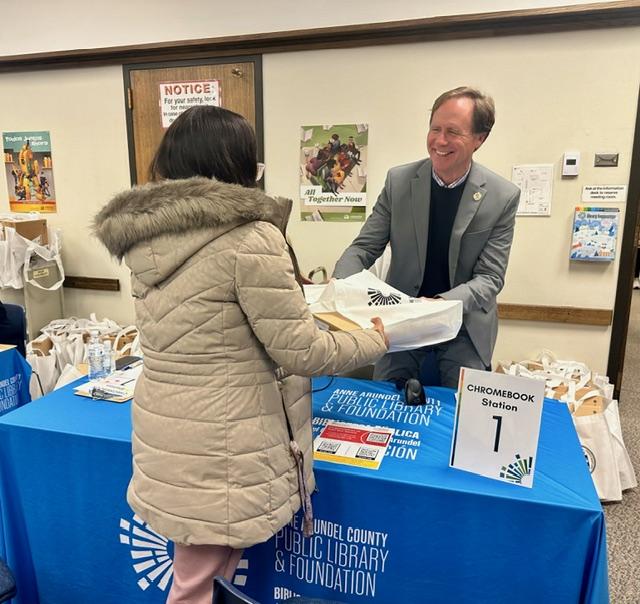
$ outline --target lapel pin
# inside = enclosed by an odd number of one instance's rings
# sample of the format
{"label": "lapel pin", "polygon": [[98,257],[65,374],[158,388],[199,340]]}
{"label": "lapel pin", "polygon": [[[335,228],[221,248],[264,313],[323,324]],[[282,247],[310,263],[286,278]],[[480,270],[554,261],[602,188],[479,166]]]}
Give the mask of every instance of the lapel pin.
{"label": "lapel pin", "polygon": [[482,196],[482,193],[478,191],[473,194],[473,200],[477,202],[481,200]]}

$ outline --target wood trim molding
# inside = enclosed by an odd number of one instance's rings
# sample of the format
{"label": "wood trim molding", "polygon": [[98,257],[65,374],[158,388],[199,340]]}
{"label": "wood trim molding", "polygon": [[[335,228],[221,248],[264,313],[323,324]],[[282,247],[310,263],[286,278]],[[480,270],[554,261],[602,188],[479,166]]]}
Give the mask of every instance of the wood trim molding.
{"label": "wood trim molding", "polygon": [[445,16],[377,23],[284,31],[200,39],[89,49],[80,49],[17,55],[0,57],[0,72],[146,62],[191,59],[219,56],[256,54],[317,49],[358,47],[362,46],[483,37],[634,26],[640,26],[640,0],[625,0],[614,2],[601,2],[591,4]]}
{"label": "wood trim molding", "polygon": [[613,310],[556,306],[546,306],[500,303],[498,307],[498,315],[500,319],[563,323],[601,326],[608,326],[612,324]]}
{"label": "wood trim molding", "polygon": [[110,291],[120,291],[120,284],[119,280],[115,279],[100,278],[76,276],[72,276],[66,275],[62,287],[71,288]]}

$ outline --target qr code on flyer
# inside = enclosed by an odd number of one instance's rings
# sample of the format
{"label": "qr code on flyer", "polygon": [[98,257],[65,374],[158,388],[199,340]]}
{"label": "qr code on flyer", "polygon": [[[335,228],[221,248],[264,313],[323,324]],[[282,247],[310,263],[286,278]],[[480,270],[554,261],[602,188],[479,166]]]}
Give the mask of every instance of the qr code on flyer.
{"label": "qr code on flyer", "polygon": [[335,454],[339,447],[340,447],[340,443],[331,442],[327,441],[323,441],[317,446],[317,451],[322,452],[328,453]]}
{"label": "qr code on flyer", "polygon": [[381,433],[369,433],[366,438],[367,442],[378,443],[383,445],[387,443],[389,439],[390,435]]}
{"label": "qr code on flyer", "polygon": [[371,460],[375,460],[378,454],[379,449],[370,447],[360,447],[356,455],[357,458],[362,458]]}

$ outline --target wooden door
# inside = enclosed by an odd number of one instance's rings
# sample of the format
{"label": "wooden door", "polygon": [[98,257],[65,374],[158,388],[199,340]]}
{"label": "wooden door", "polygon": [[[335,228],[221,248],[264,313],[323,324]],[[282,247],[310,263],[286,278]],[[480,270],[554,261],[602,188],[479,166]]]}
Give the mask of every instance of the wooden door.
{"label": "wooden door", "polygon": [[163,124],[161,108],[161,86],[174,83],[218,81],[220,86],[220,105],[244,116],[254,127],[258,144],[258,160],[263,158],[261,62],[260,57],[244,57],[236,62],[227,58],[218,60],[124,66],[124,73],[127,101],[127,122],[131,179],[133,184],[143,184],[149,180],[149,166],[166,128]]}

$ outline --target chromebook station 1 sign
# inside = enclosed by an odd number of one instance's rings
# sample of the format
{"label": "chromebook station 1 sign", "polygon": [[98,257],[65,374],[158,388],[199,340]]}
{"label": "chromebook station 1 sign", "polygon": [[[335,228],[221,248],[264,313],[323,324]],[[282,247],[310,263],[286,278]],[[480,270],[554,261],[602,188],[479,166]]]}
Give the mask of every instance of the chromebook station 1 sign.
{"label": "chromebook station 1 sign", "polygon": [[533,483],[544,391],[544,381],[463,368],[460,375],[455,425],[452,443],[450,466],[502,481],[530,488]]}

